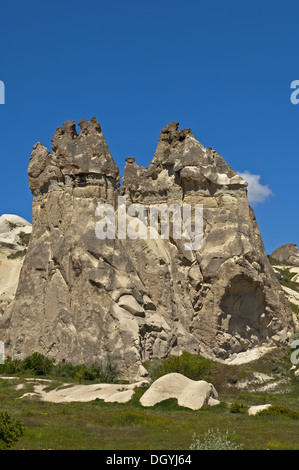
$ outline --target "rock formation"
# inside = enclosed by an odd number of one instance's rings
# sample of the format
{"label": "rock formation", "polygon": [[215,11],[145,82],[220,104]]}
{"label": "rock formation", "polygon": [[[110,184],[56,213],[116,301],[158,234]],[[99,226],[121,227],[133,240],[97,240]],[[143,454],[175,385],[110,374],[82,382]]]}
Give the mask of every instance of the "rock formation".
{"label": "rock formation", "polygon": [[[90,122],[85,120],[78,122],[81,129],[77,134],[75,123],[70,120],[57,130],[52,140],[52,154],[40,143],[35,144],[28,169],[29,183],[33,196],[33,230],[14,302],[6,311],[0,322],[0,339],[5,339],[6,353],[21,359],[36,350],[59,361],[63,359],[76,363],[100,362],[107,354],[118,354],[123,377],[134,381],[145,373],[142,362],[154,357],[160,358],[186,351],[224,360],[232,355],[257,347],[285,344],[293,329],[291,310],[278,281],[268,261],[254,215],[247,201],[247,185],[212,148],[207,149],[195,139],[190,130],[179,130],[176,122],[162,129],[154,157],[148,168],[139,167],[133,158],[127,158],[122,188],[119,171],[111,155],[98,122],[93,117]],[[101,240],[96,236],[95,229],[99,219],[95,212],[100,203],[110,204],[118,210],[118,197],[126,198],[126,207],[142,203],[147,211],[156,204],[203,205],[204,221],[203,246],[195,249],[186,249],[185,238],[168,237],[130,239],[122,237]],[[131,212],[126,221],[135,221]]]}
{"label": "rock formation", "polygon": [[289,263],[294,265],[299,266],[299,252],[298,248],[296,244],[288,243],[290,244],[287,244],[283,245],[275,250],[271,253],[271,257],[279,261]]}
{"label": "rock formation", "polygon": [[190,379],[179,373],[171,373],[163,376],[154,381],[154,382],[141,397],[140,402],[144,407],[153,406],[170,398],[174,398],[178,400],[178,405],[192,409],[197,410],[201,408],[205,405],[214,406],[220,403],[217,392],[213,385],[203,380],[196,381]]}
{"label": "rock formation", "polygon": [[19,276],[30,237],[31,229],[31,224],[24,219],[16,215],[6,214],[0,215],[0,318],[4,311],[14,298],[18,283]]}
{"label": "rock formation", "polygon": [[10,255],[15,252],[22,251],[28,246],[29,240],[32,228],[30,223],[24,219],[16,215],[6,214],[0,215],[0,246],[1,252],[7,250],[7,254]]}

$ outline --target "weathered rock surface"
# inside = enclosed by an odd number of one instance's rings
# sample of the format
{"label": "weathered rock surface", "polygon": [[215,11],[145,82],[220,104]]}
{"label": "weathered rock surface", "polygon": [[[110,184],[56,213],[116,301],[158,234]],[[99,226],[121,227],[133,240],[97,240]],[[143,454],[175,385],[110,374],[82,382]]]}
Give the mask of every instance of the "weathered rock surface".
{"label": "weathered rock surface", "polygon": [[272,252],[271,257],[275,259],[280,261],[289,263],[294,265],[299,266],[299,251],[297,245],[292,243],[287,244],[283,245]]}
{"label": "weathered rock surface", "polygon": [[269,408],[273,405],[269,404],[265,404],[263,405],[251,406],[248,410],[248,414],[254,416],[260,412],[264,410],[270,409]]}
{"label": "weathered rock surface", "polygon": [[178,405],[196,410],[200,409],[202,406],[207,405],[213,406],[219,404],[218,394],[213,385],[203,380],[197,381],[192,380],[179,373],[171,373],[158,378],[141,397],[140,402],[145,407],[154,405],[170,398],[174,398],[178,400]]}
{"label": "weathered rock surface", "polygon": [[[34,146],[28,170],[29,182],[33,195],[33,230],[14,302],[9,306],[0,322],[0,339],[5,340],[7,354],[20,358],[37,351],[60,360],[82,363],[99,362],[109,353],[118,354],[123,377],[133,381],[145,374],[142,362],[154,357],[161,358],[184,350],[224,360],[236,354],[255,348],[285,344],[293,330],[292,313],[279,283],[267,258],[256,221],[247,199],[247,185],[214,150],[206,148],[195,139],[190,130],[178,130],[178,123],[171,123],[162,130],[155,155],[148,168],[139,167],[133,158],[127,158],[122,188],[118,169],[111,155],[98,122],[93,117],[90,122],[84,120],[79,123],[81,131],[77,134],[75,122],[69,121],[56,131],[52,141],[52,154],[39,143]],[[170,238],[144,239],[119,238],[99,240],[94,232],[97,222],[96,209],[99,203],[109,203],[117,210],[117,196],[126,197],[126,205],[143,204],[148,211],[154,204],[203,205],[204,215],[203,245],[198,249],[186,249],[185,239]],[[126,220],[135,220],[132,214]]]}
{"label": "weathered rock surface", "polygon": [[143,381],[132,384],[121,385],[111,384],[97,384],[83,385],[65,384],[53,390],[47,391],[48,385],[38,384],[39,385],[34,384],[34,392],[25,393],[21,398],[31,398],[36,397],[41,399],[42,401],[56,403],[83,402],[89,402],[98,399],[107,402],[127,403],[131,399],[134,394],[134,388],[144,385]]}
{"label": "weathered rock surface", "polygon": [[20,271],[23,263],[26,250],[32,229],[31,224],[24,219],[18,216],[9,214],[4,214],[0,216],[0,317],[2,316],[4,311],[14,298],[18,283]]}
{"label": "weathered rock surface", "polygon": [[14,251],[20,250],[24,250],[24,246],[26,247],[28,244],[26,237],[26,235],[30,236],[32,228],[30,223],[24,219],[16,215],[8,214],[4,214],[0,216],[0,250],[3,251],[6,249],[12,251],[7,251],[8,255]]}

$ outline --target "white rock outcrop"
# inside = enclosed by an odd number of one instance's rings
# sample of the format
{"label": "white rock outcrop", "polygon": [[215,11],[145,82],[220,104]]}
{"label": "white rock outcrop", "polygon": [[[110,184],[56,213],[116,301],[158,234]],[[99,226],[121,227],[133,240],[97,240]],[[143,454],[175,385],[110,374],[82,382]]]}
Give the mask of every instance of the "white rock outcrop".
{"label": "white rock outcrop", "polygon": [[269,404],[265,404],[263,405],[251,406],[248,410],[248,414],[254,416],[260,412],[269,408],[273,405]]}
{"label": "white rock outcrop", "polygon": [[134,388],[141,386],[143,382],[125,385],[111,384],[99,384],[83,385],[65,384],[61,387],[48,391],[46,390],[48,385],[34,385],[34,392],[26,393],[20,398],[33,397],[39,398],[43,401],[55,403],[83,402],[87,402],[99,399],[109,402],[125,403],[129,401],[134,394]]}
{"label": "white rock outcrop", "polygon": [[16,215],[10,214],[4,214],[0,216],[0,317],[9,304],[14,299],[18,284],[20,272],[23,264],[25,254],[32,229],[31,223]]}
{"label": "white rock outcrop", "polygon": [[140,402],[144,407],[153,406],[162,401],[172,398],[177,399],[178,405],[196,410],[200,409],[203,405],[208,405],[212,406],[220,403],[217,392],[213,385],[203,380],[197,381],[192,380],[179,373],[171,373],[163,376],[155,381],[143,395],[140,400]]}

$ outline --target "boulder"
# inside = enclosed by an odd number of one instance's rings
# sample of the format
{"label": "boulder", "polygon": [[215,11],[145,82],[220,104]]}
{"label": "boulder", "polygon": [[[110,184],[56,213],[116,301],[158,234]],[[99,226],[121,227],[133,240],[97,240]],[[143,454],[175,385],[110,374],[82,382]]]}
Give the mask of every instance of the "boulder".
{"label": "boulder", "polygon": [[273,405],[269,404],[265,404],[263,405],[251,406],[248,410],[248,414],[254,416],[260,412],[269,408]]}
{"label": "boulder", "polygon": [[140,402],[144,407],[152,406],[170,398],[174,398],[178,400],[178,405],[196,410],[200,409],[203,405],[214,405],[219,404],[218,395],[213,385],[203,380],[195,381],[190,379],[179,373],[171,373],[163,376],[156,380],[141,397]]}

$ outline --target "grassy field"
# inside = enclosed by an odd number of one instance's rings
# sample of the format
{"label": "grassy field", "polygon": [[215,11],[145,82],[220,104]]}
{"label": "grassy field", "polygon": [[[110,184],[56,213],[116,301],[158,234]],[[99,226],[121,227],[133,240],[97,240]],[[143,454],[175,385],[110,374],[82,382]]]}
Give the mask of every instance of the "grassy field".
{"label": "grassy field", "polygon": [[[299,409],[299,381],[295,379],[290,369],[289,355],[288,351],[279,350],[266,355],[257,361],[239,366],[230,366],[214,363],[209,372],[209,378],[219,392],[220,404],[214,407],[205,407],[197,411],[179,407],[173,398],[151,408],[143,408],[138,401],[146,389],[138,388],[130,402],[124,404],[108,403],[98,400],[86,403],[77,403],[55,404],[40,401],[36,398],[19,398],[26,392],[33,391],[33,384],[27,384],[25,389],[17,390],[16,386],[24,381],[23,377],[11,379],[0,379],[0,411],[6,411],[26,424],[26,432],[12,449],[49,449],[150,450],[188,450],[194,433],[202,436],[209,428],[218,429],[223,432],[235,433],[232,438],[236,444],[242,444],[244,450],[272,449],[299,450],[299,419],[293,419],[287,415],[269,416],[250,416],[246,413],[231,413],[229,408],[231,402],[238,402],[248,406],[268,403],[284,405],[292,409]],[[255,381],[253,374],[257,372],[271,377],[269,391],[265,390],[264,384]],[[61,385],[64,381],[55,379],[51,387]],[[235,385],[229,384],[231,377],[238,381]],[[247,380],[248,384],[241,389],[240,385]],[[271,384],[277,385],[272,389]]]}

